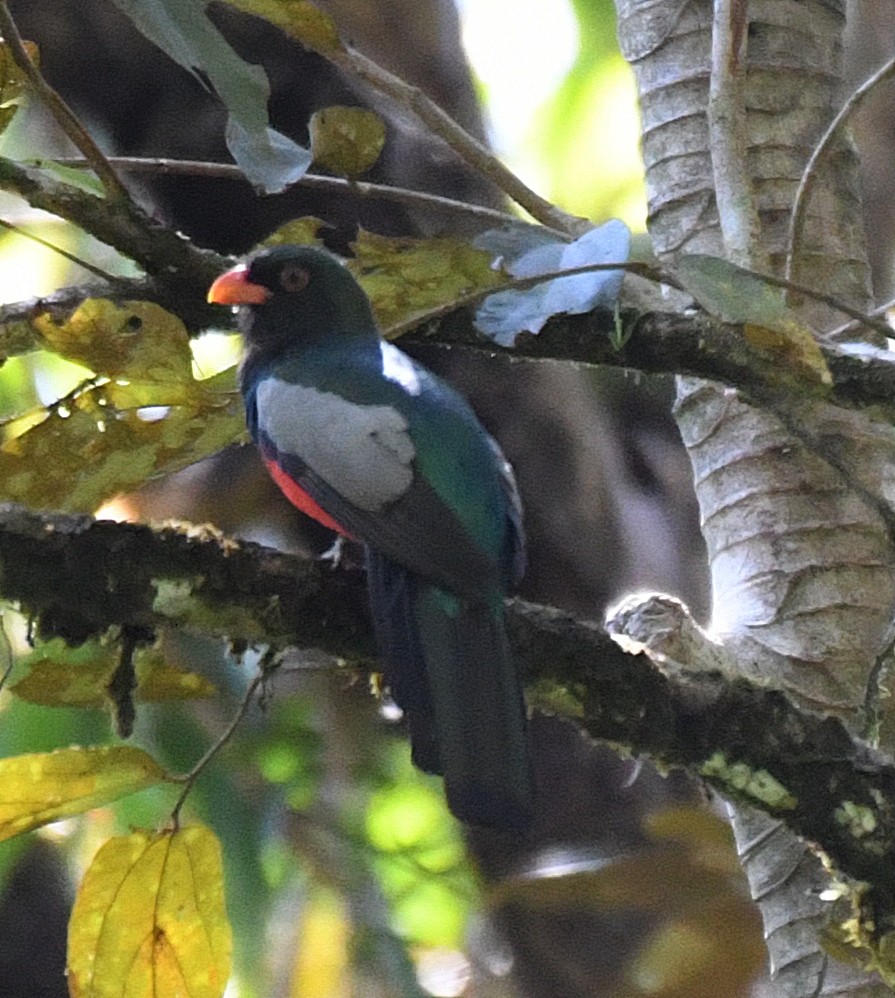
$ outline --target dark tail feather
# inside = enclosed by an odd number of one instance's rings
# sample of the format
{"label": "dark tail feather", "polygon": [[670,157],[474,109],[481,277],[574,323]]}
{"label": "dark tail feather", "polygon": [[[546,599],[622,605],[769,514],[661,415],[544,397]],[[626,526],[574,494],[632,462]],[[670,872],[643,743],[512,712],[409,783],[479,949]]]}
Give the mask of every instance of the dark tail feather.
{"label": "dark tail feather", "polygon": [[386,682],[396,703],[404,712],[410,735],[413,764],[427,773],[442,775],[432,703],[423,649],[420,643],[413,605],[413,582],[407,572],[377,552],[367,548],[368,585],[373,622]]}
{"label": "dark tail feather", "polygon": [[526,715],[521,683],[510,654],[504,624],[502,603],[469,605],[439,588],[417,581],[414,601],[419,640],[424,658],[448,805],[455,816],[470,824],[504,828],[521,828],[531,823],[534,799],[527,735]]}
{"label": "dark tail feather", "polygon": [[413,763],[426,772],[444,775],[446,796],[451,813],[466,823],[501,828],[522,828],[531,822],[534,795],[530,767],[523,689],[511,658],[504,626],[502,604],[470,606],[440,588],[424,583],[377,552],[368,550],[368,579],[373,620],[388,685],[398,706],[404,711],[410,732]]}

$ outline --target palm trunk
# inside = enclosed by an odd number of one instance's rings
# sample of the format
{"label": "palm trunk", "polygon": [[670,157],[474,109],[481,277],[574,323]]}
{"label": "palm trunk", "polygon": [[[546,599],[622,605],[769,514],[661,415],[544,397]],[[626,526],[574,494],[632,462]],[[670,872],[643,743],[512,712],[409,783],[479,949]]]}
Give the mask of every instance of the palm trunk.
{"label": "palm trunk", "polygon": [[[884,517],[885,468],[895,466],[895,445],[868,421],[812,401],[799,405],[799,426],[743,403],[732,390],[692,379],[679,379],[676,416],[692,462],[711,568],[714,611],[712,629],[732,651],[743,673],[769,681],[811,707],[841,715],[858,735],[869,731],[868,703],[875,703],[876,662],[885,644],[895,605],[895,552]],[[621,47],[636,73],[641,103],[650,231],[656,253],[669,265],[681,253],[709,253],[761,269],[783,272],[790,209],[805,163],[843,100],[840,77],[845,0],[715,0],[715,12],[709,0],[617,0]],[[827,912],[818,895],[826,880],[819,862],[781,826],[757,812],[731,808],[737,843],[754,898],[761,908],[777,992],[785,996],[890,994],[878,980],[830,959],[817,940]],[[841,139],[824,159],[811,197],[792,272],[793,279],[830,292],[859,308],[870,304],[855,156],[850,145]],[[819,331],[837,324],[834,316],[810,303],[801,303],[802,317]],[[735,16],[744,9],[748,25],[738,32]]]}

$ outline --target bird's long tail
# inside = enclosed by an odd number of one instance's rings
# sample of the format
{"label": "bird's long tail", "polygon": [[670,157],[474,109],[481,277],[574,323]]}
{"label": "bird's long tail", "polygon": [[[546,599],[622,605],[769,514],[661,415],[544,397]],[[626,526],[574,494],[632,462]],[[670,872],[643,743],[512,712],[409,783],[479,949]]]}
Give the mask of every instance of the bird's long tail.
{"label": "bird's long tail", "polygon": [[533,809],[533,790],[522,686],[512,660],[505,631],[502,601],[496,596],[492,604],[470,603],[412,575],[380,555],[372,552],[369,559],[371,600],[376,628],[392,694],[408,718],[414,763],[422,769],[443,774],[448,805],[455,816],[469,824],[518,829],[530,823]]}

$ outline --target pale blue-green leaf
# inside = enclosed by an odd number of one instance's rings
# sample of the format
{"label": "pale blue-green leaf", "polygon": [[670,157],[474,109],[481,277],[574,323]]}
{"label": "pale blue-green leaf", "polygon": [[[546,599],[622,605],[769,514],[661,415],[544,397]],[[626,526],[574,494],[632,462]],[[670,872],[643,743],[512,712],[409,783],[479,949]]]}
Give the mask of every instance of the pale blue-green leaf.
{"label": "pale blue-green leaf", "polygon": [[246,178],[260,191],[267,194],[278,193],[299,180],[307,171],[312,161],[312,153],[281,133],[269,128],[259,131],[248,131],[232,116],[228,121],[225,135],[227,146]]}
{"label": "pale blue-green leaf", "polygon": [[551,244],[561,249],[562,243],[557,242],[557,234],[544,226],[520,222],[506,225],[498,229],[491,229],[475,237],[472,244],[477,248],[493,254],[498,264],[516,260],[524,254],[540,246]]}
{"label": "pale blue-green leaf", "polygon": [[192,72],[201,71],[228,110],[227,144],[237,163],[252,183],[265,193],[277,193],[306,173],[311,159],[310,152],[268,127],[267,101],[270,91],[268,79],[262,67],[245,62],[233,49],[207,16],[203,0],[113,0],[146,37],[182,66]]}
{"label": "pale blue-green leaf", "polygon": [[[172,59],[192,73],[199,63],[191,32],[184,32],[182,24],[174,17],[176,13],[165,0],[113,0],[116,6],[127,15],[142,34],[162,50]],[[203,5],[197,0],[175,0],[181,9],[181,21],[191,13],[198,11],[200,17],[204,19]]]}
{"label": "pale blue-green leaf", "polygon": [[[624,275],[623,270],[605,270],[552,279],[525,290],[513,289],[495,293],[484,300],[476,315],[475,323],[478,328],[501,345],[511,346],[520,332],[538,333],[552,316],[562,313],[575,314],[586,313],[600,306],[611,308],[615,305]],[[611,220],[598,228],[591,230],[572,243],[554,242],[538,245],[514,259],[504,261],[504,268],[515,277],[528,277],[591,265],[627,261],[630,245],[630,231],[620,220]]]}

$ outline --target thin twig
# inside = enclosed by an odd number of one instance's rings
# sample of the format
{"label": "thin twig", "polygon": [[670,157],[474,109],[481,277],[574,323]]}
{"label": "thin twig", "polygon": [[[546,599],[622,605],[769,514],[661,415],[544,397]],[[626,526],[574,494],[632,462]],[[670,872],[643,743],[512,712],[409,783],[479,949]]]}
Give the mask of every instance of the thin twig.
{"label": "thin twig", "polygon": [[440,138],[465,162],[495,185],[539,222],[573,236],[580,236],[592,226],[589,221],[564,211],[531,190],[485,146],[465,130],[421,90],[387,71],[363,54],[349,47],[320,51],[339,68],[352,74],[413,112],[432,132]]}
{"label": "thin twig", "polygon": [[875,318],[876,309],[873,313],[864,313],[838,298],[784,277],[777,276],[752,270],[748,270],[751,275],[771,285],[795,292],[822,303],[839,312],[852,318],[854,322],[882,333],[887,336],[892,336],[892,327],[886,323]]}
{"label": "thin twig", "polygon": [[854,91],[834,118],[812,153],[806,165],[794,198],[787,238],[787,249],[784,274],[789,279],[792,275],[797,247],[801,238],[806,208],[818,171],[820,160],[828,150],[834,138],[845,122],[877,85],[895,73],[895,57],[893,57]]}
{"label": "thin twig", "polygon": [[268,670],[262,667],[247,687],[237,710],[220,736],[209,748],[189,772],[176,778],[176,782],[183,784],[183,788],[171,811],[171,821],[175,830],[179,825],[179,814],[195,783],[206,767],[228,743],[235,733],[246,714],[259,688],[268,676]]}
{"label": "thin twig", "polygon": [[0,2],[0,32],[11,53],[13,60],[29,81],[31,88],[47,107],[53,117],[68,137],[83,154],[102,184],[107,196],[113,200],[130,201],[130,195],[102,152],[71,109],[59,94],[49,84],[29,57],[15,23],[5,2]]}
{"label": "thin twig", "polygon": [[[823,334],[824,341],[837,342],[850,339],[855,332],[862,326],[868,324],[866,319],[882,319],[891,310],[895,309],[895,298],[883,304],[877,306],[862,319],[854,319]],[[890,340],[895,335],[895,331],[889,322],[884,322],[888,330],[885,334]],[[878,325],[874,323],[871,328],[880,329]]]}
{"label": "thin twig", "polygon": [[[510,213],[426,192],[363,181],[349,181],[342,178],[306,173],[294,186],[356,194],[366,197],[450,213],[464,215],[501,225],[531,224]],[[243,171],[237,165],[195,160],[184,160],[161,157],[109,157],[109,164],[119,171],[166,175],[197,176],[207,178],[246,181]],[[56,164],[78,168],[90,166],[84,158],[64,157],[52,160]],[[568,238],[568,232],[562,229],[542,226],[556,233],[558,238]],[[40,168],[42,163],[38,159],[31,164]]]}
{"label": "thin twig", "polygon": [[102,269],[80,258],[61,247],[4,219],[0,219],[0,226],[22,237],[30,240],[58,254],[71,262],[105,281],[114,284],[117,279]]}
{"label": "thin twig", "polygon": [[715,0],[714,11],[708,114],[711,155],[719,220],[728,260],[741,266],[769,269],[768,261],[759,249],[760,224],[753,197],[751,177],[748,171],[746,113],[744,94],[744,66],[746,42],[746,0]]}

